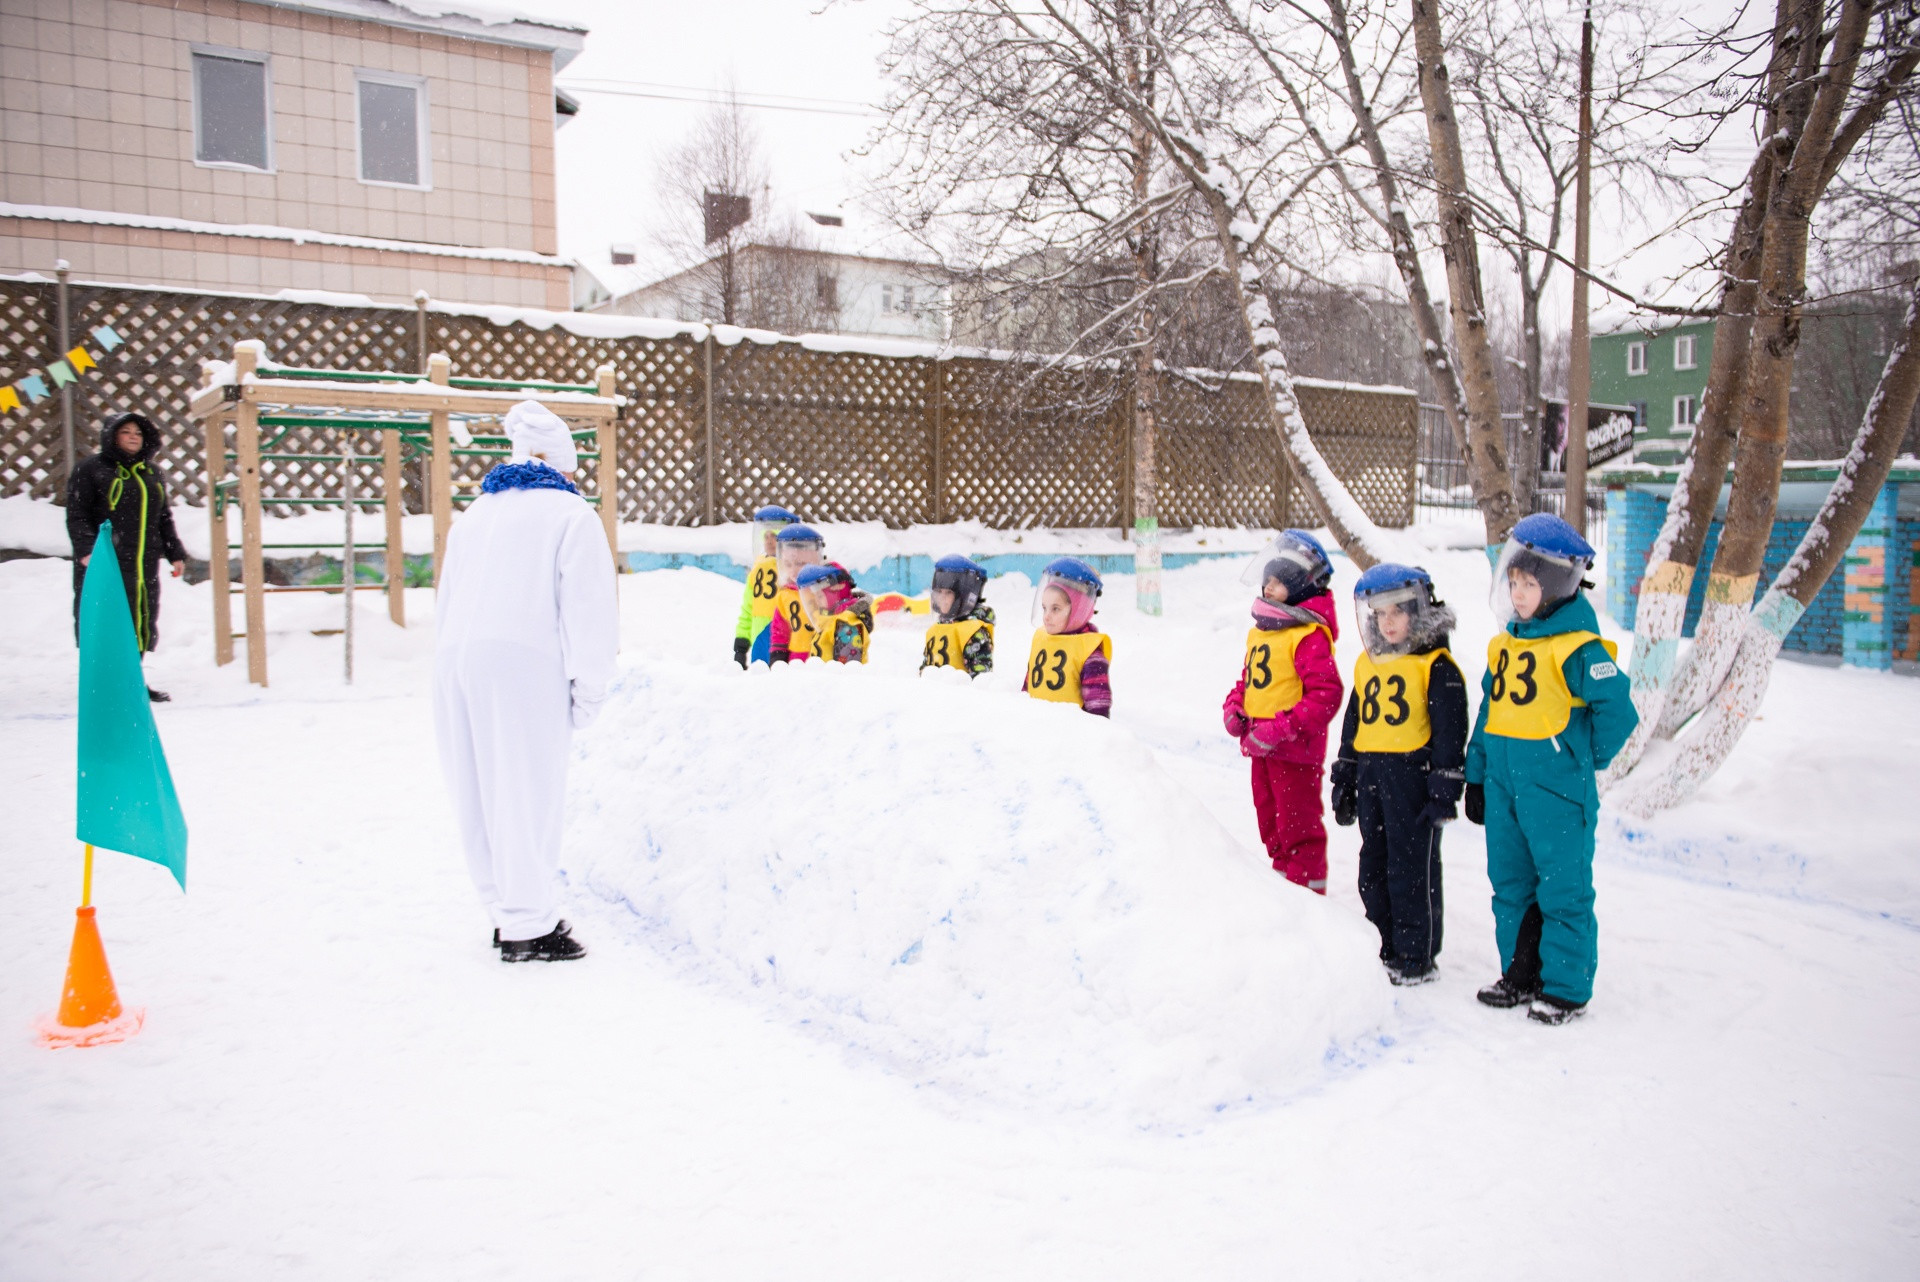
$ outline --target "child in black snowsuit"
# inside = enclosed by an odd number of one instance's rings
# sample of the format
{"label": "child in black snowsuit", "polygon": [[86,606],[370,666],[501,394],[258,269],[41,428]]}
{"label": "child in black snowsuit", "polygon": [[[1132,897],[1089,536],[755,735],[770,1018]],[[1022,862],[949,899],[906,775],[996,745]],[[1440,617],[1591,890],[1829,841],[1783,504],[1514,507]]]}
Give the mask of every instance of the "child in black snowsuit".
{"label": "child in black snowsuit", "polygon": [[1345,715],[1339,752],[1331,772],[1335,822],[1360,825],[1359,892],[1368,918],[1381,933],[1381,957],[1395,985],[1421,984],[1438,977],[1435,962],[1443,938],[1440,826],[1453,819],[1464,785],[1463,765],[1470,724],[1464,678],[1447,649],[1454,613],[1434,598],[1429,574],[1418,568],[1381,563],[1362,575],[1354,593],[1360,633],[1366,651],[1357,662]]}

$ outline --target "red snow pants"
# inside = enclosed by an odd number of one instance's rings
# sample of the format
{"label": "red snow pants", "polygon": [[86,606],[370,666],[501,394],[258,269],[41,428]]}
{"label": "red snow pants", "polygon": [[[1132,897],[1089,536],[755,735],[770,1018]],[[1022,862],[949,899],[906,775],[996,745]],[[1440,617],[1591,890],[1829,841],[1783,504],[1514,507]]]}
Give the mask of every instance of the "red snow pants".
{"label": "red snow pants", "polygon": [[1328,873],[1322,797],[1323,765],[1283,761],[1269,756],[1250,757],[1253,795],[1261,837],[1275,869],[1291,881],[1325,895]]}

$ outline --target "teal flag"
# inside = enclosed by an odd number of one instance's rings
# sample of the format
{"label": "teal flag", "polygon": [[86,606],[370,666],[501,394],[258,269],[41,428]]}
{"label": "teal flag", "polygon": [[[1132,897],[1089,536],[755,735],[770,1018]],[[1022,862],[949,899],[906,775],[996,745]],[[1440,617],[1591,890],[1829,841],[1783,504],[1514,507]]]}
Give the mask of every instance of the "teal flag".
{"label": "teal flag", "polygon": [[86,569],[80,604],[80,661],[76,809],[76,836],[82,842],[146,859],[168,868],[184,890],[188,832],[152,714],[124,584],[108,526],[103,523]]}

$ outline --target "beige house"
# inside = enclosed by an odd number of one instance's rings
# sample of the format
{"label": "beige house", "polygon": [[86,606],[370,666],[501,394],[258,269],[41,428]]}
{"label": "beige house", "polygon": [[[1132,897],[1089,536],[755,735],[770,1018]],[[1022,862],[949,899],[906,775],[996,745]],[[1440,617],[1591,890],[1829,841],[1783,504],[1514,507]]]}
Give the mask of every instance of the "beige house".
{"label": "beige house", "polygon": [[582,47],[585,30],[556,19],[503,16],[432,0],[0,0],[0,273],[45,272],[65,258],[77,278],[253,292],[324,289],[406,301],[418,290],[448,301],[566,309],[573,303],[573,271],[557,253],[553,132],[572,110],[553,77]]}

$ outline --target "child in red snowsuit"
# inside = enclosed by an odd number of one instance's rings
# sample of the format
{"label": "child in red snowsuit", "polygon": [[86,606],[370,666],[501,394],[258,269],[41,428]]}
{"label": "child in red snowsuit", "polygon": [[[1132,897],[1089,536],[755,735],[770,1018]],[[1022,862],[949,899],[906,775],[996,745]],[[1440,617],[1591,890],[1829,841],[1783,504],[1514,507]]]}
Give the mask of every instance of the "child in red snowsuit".
{"label": "child in red snowsuit", "polygon": [[1328,876],[1322,786],[1329,727],[1339,710],[1344,688],[1332,653],[1338,625],[1334,601],[1327,590],[1332,567],[1318,541],[1302,530],[1283,531],[1265,559],[1241,676],[1223,703],[1223,722],[1251,763],[1252,789],[1261,836],[1274,868],[1292,882],[1324,895]]}

